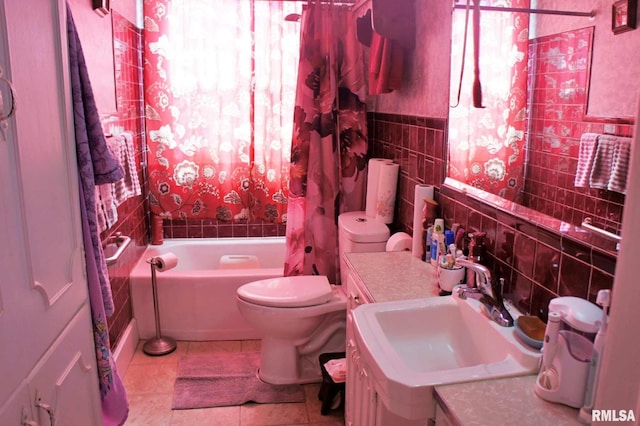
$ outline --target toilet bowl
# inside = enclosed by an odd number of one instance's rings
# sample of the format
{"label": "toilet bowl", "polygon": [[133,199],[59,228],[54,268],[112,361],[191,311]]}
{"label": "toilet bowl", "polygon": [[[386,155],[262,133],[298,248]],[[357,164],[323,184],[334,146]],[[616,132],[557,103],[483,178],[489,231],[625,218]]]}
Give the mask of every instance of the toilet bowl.
{"label": "toilet bowl", "polygon": [[238,309],[247,321],[262,333],[261,361],[259,376],[265,382],[275,384],[312,383],[321,381],[321,371],[318,360],[320,353],[344,351],[346,335],[346,295],[340,286],[331,285],[325,276],[297,276],[275,278],[257,281],[243,285],[238,289],[237,298]]}
{"label": "toilet bowl", "polygon": [[[322,381],[319,354],[345,351],[346,335],[346,312],[347,298],[342,286],[330,284],[326,276],[294,276],[266,279],[245,284],[237,290],[237,304],[240,312],[246,320],[262,333],[260,377],[264,382],[275,384],[313,383]],[[365,212],[351,212],[339,215],[339,254],[341,259],[346,252],[384,251],[390,232],[385,225],[365,216]],[[341,275],[344,285],[346,268],[341,260]]]}

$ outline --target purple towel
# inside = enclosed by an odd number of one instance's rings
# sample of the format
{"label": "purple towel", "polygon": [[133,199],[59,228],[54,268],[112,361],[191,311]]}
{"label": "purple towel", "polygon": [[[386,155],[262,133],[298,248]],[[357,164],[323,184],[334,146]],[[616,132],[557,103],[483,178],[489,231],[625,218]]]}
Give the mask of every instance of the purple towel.
{"label": "purple towel", "polygon": [[95,203],[95,185],[114,182],[122,178],[124,174],[122,167],[111,154],[106,144],[94,98],[80,42],[69,6],[67,4],[67,27],[69,50],[69,66],[73,105],[76,146],[80,187],[81,212],[88,288],[92,317],[100,391],[102,400],[103,422],[105,426],[123,425],[128,415],[128,404],[126,391],[117,372],[115,361],[110,350],[108,330],[106,319],[113,310],[110,285],[98,230]]}

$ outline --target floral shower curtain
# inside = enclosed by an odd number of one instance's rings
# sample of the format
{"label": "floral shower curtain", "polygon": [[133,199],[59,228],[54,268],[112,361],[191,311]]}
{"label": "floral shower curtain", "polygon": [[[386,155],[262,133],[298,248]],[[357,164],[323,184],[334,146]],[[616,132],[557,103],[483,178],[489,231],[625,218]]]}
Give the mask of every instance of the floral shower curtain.
{"label": "floral shower curtain", "polygon": [[[484,109],[474,108],[472,99],[473,67],[473,31],[469,23],[464,76],[459,106],[450,109],[449,124],[450,159],[448,175],[460,181],[511,200],[516,200],[523,188],[526,133],[527,74],[528,58],[528,34],[529,14],[519,13],[481,11],[480,27],[480,73]],[[465,12],[458,11],[453,15],[451,84],[452,90],[452,105],[456,105],[457,89],[459,84],[465,21]],[[483,0],[482,5],[529,8],[530,0]]]}
{"label": "floral shower curtain", "polygon": [[365,197],[365,174],[367,146],[366,108],[364,103],[365,86],[362,49],[357,40],[349,9],[311,3],[303,14],[300,58],[296,96],[291,164],[290,191],[287,218],[287,252],[285,264],[285,275],[326,275],[331,283],[339,283],[339,263],[337,229],[337,217],[342,212],[363,210]]}
{"label": "floral shower curtain", "polygon": [[288,173],[296,74],[299,50],[299,26],[284,19],[287,14],[301,11],[301,2],[238,1],[222,0],[144,0],[144,51],[145,111],[149,148],[149,186],[152,212],[166,218],[206,218],[227,221],[243,220],[277,222],[285,222],[288,191]]}

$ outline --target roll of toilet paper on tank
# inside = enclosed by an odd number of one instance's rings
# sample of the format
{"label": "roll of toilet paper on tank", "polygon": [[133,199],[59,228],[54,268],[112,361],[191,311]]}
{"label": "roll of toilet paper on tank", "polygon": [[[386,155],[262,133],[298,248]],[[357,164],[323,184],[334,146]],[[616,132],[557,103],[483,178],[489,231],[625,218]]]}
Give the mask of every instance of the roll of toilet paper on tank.
{"label": "roll of toilet paper on tank", "polygon": [[386,252],[399,251],[407,251],[411,250],[412,244],[412,237],[408,234],[404,232],[399,232],[392,235],[387,242],[386,247]]}
{"label": "roll of toilet paper on tank", "polygon": [[381,223],[389,224],[393,222],[399,170],[399,164],[393,163],[386,163],[381,165],[378,185],[377,198],[375,217],[375,221]]}
{"label": "roll of toilet paper on tank", "polygon": [[422,223],[424,203],[424,199],[427,198],[434,199],[434,188],[432,185],[416,184],[414,190],[414,201],[413,224],[413,231],[412,254],[414,257],[421,258],[424,247],[422,247]]}
{"label": "roll of toilet paper on tank", "polygon": [[173,268],[177,266],[178,262],[178,257],[173,253],[170,252],[154,257],[156,268],[159,272],[163,272]]}
{"label": "roll of toilet paper on tank", "polygon": [[376,207],[381,167],[383,164],[392,163],[392,160],[381,158],[371,158],[368,163],[367,187],[366,194],[366,203],[365,212],[367,217],[375,217],[376,213]]}

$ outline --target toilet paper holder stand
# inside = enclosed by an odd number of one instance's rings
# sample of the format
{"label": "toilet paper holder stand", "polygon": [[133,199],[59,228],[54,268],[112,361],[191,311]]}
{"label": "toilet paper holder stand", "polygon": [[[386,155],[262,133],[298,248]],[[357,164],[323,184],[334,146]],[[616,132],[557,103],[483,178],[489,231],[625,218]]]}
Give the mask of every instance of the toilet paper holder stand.
{"label": "toilet paper holder stand", "polygon": [[155,256],[145,261],[151,265],[151,279],[153,299],[155,322],[155,337],[148,340],[144,343],[143,348],[144,353],[154,356],[159,356],[168,354],[174,351],[177,346],[176,342],[173,338],[161,335],[160,318],[157,289],[156,276],[156,271],[159,261]]}

